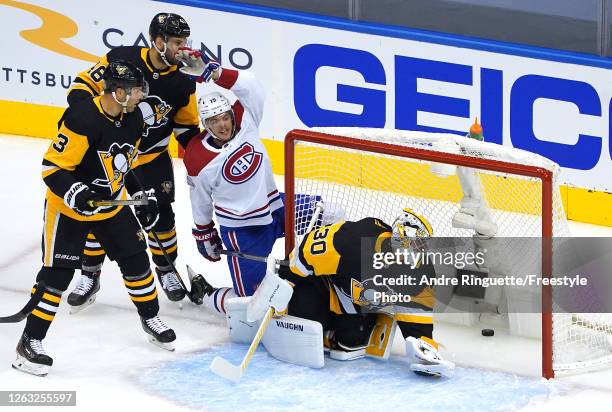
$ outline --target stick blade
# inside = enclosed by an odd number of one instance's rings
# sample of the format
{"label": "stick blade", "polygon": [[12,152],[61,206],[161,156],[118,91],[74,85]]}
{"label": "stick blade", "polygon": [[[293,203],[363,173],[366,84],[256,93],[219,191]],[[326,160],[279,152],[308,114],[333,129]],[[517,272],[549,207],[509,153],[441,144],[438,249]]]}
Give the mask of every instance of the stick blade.
{"label": "stick blade", "polygon": [[210,370],[217,375],[233,382],[238,383],[242,376],[242,371],[240,366],[236,366],[232,364],[222,357],[216,356],[211,363]]}

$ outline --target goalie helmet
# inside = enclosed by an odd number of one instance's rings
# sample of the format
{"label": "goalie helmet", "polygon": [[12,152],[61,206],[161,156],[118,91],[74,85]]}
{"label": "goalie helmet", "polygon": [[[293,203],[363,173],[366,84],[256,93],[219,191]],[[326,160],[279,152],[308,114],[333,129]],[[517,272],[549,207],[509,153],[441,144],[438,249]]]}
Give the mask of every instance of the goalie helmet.
{"label": "goalie helmet", "polygon": [[118,88],[124,88],[129,94],[129,90],[134,87],[141,87],[144,95],[146,96],[148,91],[148,85],[141,70],[131,63],[123,60],[114,60],[109,63],[104,71],[103,78],[105,86],[104,90],[107,92],[113,92]]}
{"label": "goalie helmet", "polygon": [[392,225],[392,231],[391,244],[394,249],[410,249],[419,250],[424,244],[422,240],[430,237],[434,234],[432,228],[428,221],[423,217],[417,214],[411,208],[404,208],[402,212],[395,220]]}
{"label": "goalie helmet", "polygon": [[178,15],[173,13],[157,13],[150,23],[149,32],[150,37],[153,41],[157,36],[161,36],[166,42],[168,37],[190,37],[190,28],[185,19]]}

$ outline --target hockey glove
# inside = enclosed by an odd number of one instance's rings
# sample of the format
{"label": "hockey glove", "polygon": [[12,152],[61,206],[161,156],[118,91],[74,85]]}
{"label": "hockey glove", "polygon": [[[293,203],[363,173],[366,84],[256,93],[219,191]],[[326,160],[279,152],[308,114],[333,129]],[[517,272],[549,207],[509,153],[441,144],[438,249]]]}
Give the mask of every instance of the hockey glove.
{"label": "hockey glove", "polygon": [[93,202],[102,200],[102,196],[93,191],[85,184],[81,182],[76,182],[69,189],[64,196],[64,203],[70,208],[79,214],[85,216],[91,216],[98,212],[100,208],[94,205]]}
{"label": "hockey glove", "polygon": [[219,76],[221,68],[219,63],[211,59],[200,51],[184,47],[180,47],[176,57],[180,61],[185,65],[179,70],[188,75],[195,77],[197,82],[210,82],[214,72],[219,71]]}
{"label": "hockey glove", "polygon": [[449,361],[443,360],[436,347],[432,344],[421,338],[418,339],[410,336],[406,340],[406,354],[410,363],[410,369],[417,374],[428,376],[440,376],[449,378],[453,376],[455,367],[454,363]]}
{"label": "hockey glove", "polygon": [[216,229],[215,228],[212,222],[209,224],[204,226],[196,225],[196,228],[192,229],[192,233],[197,243],[198,250],[203,257],[210,261],[216,262],[220,260],[220,251],[222,248],[221,240]]}
{"label": "hockey glove", "polygon": [[154,189],[150,189],[144,192],[140,191],[132,195],[132,198],[136,200],[146,197],[148,201],[148,205],[139,205],[134,207],[136,216],[144,230],[148,232],[155,226],[159,218],[159,211]]}

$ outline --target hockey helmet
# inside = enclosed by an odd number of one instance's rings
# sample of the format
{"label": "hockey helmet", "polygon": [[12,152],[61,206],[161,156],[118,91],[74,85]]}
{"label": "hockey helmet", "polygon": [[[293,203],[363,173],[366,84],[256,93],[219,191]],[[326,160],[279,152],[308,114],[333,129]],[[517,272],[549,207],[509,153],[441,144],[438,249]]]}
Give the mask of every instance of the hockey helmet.
{"label": "hockey helmet", "polygon": [[230,112],[233,124],[232,138],[236,127],[233,109],[228,99],[222,94],[218,92],[212,92],[200,98],[198,102],[198,109],[201,121],[206,129],[214,138],[218,138],[209,127],[208,120],[223,113]]}
{"label": "hockey helmet", "polygon": [[141,87],[144,95],[146,96],[148,92],[148,85],[141,70],[130,62],[123,60],[114,60],[109,63],[106,68],[103,75],[103,79],[105,83],[105,91],[109,92],[113,92],[118,88],[122,88],[128,91],[134,87]]}
{"label": "hockey helmet", "polygon": [[432,228],[428,221],[423,217],[417,214],[411,208],[404,208],[402,212],[395,220],[392,225],[392,231],[391,244],[394,249],[412,249],[419,250],[424,244],[422,240],[430,237],[434,234]]}
{"label": "hockey helmet", "polygon": [[149,34],[151,39],[154,40],[160,35],[166,42],[168,37],[190,37],[190,28],[185,19],[178,15],[173,13],[157,13],[152,20],[149,27]]}
{"label": "hockey helmet", "polygon": [[213,117],[228,111],[232,111],[232,107],[228,99],[222,94],[218,92],[212,92],[200,98],[198,102],[198,108],[200,117],[203,124],[205,125],[206,121],[207,120]]}

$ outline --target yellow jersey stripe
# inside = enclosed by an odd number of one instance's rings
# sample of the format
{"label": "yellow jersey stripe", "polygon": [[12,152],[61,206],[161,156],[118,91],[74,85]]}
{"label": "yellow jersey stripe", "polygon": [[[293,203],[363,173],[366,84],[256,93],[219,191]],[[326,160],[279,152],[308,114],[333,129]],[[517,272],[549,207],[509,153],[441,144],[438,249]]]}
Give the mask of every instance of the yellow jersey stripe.
{"label": "yellow jersey stripe", "polygon": [[397,313],[394,317],[396,321],[421,324],[433,324],[433,315],[428,316],[426,315],[417,315]]}
{"label": "yellow jersey stripe", "polygon": [[153,300],[156,298],[157,298],[157,290],[155,289],[153,293],[153,294],[146,296],[139,297],[135,297],[131,296],[131,300],[135,302],[145,302]]}
{"label": "yellow jersey stripe", "polygon": [[152,282],[153,281],[153,277],[152,273],[149,273],[149,276],[142,280],[136,281],[130,281],[124,280],[124,284],[128,287],[136,287],[146,285]]}
{"label": "yellow jersey stripe", "polygon": [[52,321],[54,318],[54,316],[49,315],[42,312],[36,309],[34,309],[31,313],[31,314],[40,318],[48,321]]}
{"label": "yellow jersey stripe", "polygon": [[[158,238],[161,240],[169,239],[170,238],[175,236],[176,235],[176,231],[175,229],[170,232],[166,233],[156,233]],[[154,238],[152,234],[150,233],[148,235],[153,241],[154,239]]]}
{"label": "yellow jersey stripe", "polygon": [[[151,253],[152,253],[156,255],[162,255],[164,254],[163,251],[150,247],[149,250],[150,248]],[[175,245],[169,248],[165,249],[166,251],[166,253],[171,253],[177,250],[177,246],[179,246],[175,244]]]}
{"label": "yellow jersey stripe", "polygon": [[83,253],[88,256],[99,256],[105,254],[105,251],[103,250],[97,250],[93,251],[88,249],[84,249]]}

